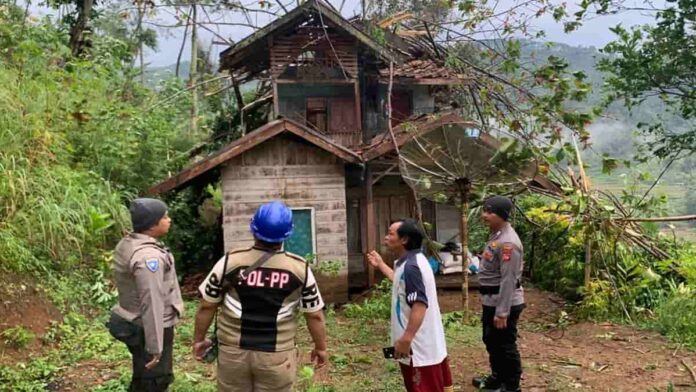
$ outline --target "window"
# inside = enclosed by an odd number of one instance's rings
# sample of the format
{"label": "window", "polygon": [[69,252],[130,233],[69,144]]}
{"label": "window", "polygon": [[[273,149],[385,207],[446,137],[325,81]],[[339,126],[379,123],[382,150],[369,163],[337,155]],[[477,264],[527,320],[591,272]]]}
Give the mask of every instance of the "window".
{"label": "window", "polygon": [[303,257],[316,253],[315,238],[314,211],[312,208],[292,208],[294,229],[292,236],[285,242],[285,250]]}
{"label": "window", "polygon": [[310,97],[306,99],[306,119],[309,126],[314,128],[322,132],[326,132],[327,128],[327,107],[326,98],[320,97]]}

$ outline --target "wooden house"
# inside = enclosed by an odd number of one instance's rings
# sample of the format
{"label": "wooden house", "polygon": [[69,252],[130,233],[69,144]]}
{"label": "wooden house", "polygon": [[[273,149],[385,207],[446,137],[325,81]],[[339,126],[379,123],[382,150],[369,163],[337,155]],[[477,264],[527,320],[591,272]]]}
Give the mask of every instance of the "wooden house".
{"label": "wooden house", "polygon": [[[315,262],[340,261],[342,267],[337,277],[319,277],[322,290],[329,301],[346,302],[350,290],[364,289],[374,283],[374,272],[368,267],[363,255],[370,249],[379,249],[388,224],[396,218],[414,216],[416,199],[401,177],[386,113],[387,93],[390,77],[392,81],[392,121],[397,144],[404,144],[414,135],[445,127],[459,127],[464,131],[477,125],[452,113],[439,112],[435,92],[451,85],[466,82],[466,78],[450,71],[425,52],[385,46],[357,25],[345,19],[328,5],[316,0],[309,0],[221,53],[221,69],[231,73],[237,81],[266,80],[272,84],[272,108],[269,122],[152,188],[150,193],[159,193],[182,187],[197,177],[214,169],[220,170],[224,203],[223,226],[226,251],[253,243],[249,227],[250,218],[261,203],[281,199],[294,210],[295,232],[285,248],[300,255],[315,254]],[[446,241],[459,233],[458,212],[454,207],[421,201],[424,220],[433,223],[432,237]]]}

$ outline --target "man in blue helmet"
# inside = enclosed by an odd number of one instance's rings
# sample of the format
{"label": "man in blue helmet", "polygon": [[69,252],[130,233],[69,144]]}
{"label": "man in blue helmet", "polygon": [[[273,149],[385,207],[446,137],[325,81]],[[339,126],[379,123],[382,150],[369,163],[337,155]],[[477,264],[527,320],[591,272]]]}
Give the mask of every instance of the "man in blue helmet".
{"label": "man in blue helmet", "polygon": [[323,310],[324,304],[312,272],[303,258],[282,250],[282,243],[291,236],[293,230],[292,212],[284,203],[272,202],[259,207],[252,219],[250,227],[255,239],[254,246],[229,252],[217,263],[199,288],[202,297],[196,317],[193,348],[194,356],[201,361],[206,351],[213,343],[204,337],[218,309],[217,336],[219,343],[218,370],[218,390],[228,392],[292,391],[297,369],[297,351],[295,345],[298,310],[304,314],[308,328],[315,345],[310,357],[317,367],[323,366],[328,358]]}

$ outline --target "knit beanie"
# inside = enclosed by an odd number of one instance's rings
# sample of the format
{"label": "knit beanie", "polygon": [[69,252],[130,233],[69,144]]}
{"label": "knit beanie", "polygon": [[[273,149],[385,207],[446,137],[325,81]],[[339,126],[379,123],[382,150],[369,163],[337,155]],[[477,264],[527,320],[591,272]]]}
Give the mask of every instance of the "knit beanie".
{"label": "knit beanie", "polygon": [[159,200],[150,198],[138,198],[133,200],[129,208],[134,232],[142,232],[156,225],[167,212],[167,205],[163,202]]}
{"label": "knit beanie", "polygon": [[493,196],[486,200],[483,207],[487,211],[493,213],[497,215],[506,221],[508,220],[512,211],[513,205],[512,201],[508,198],[503,196]]}

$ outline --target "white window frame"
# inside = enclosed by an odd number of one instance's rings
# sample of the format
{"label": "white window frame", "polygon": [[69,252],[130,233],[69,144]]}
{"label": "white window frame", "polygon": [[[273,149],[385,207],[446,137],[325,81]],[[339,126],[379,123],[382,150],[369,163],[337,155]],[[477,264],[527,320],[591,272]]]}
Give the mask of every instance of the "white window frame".
{"label": "white window frame", "polygon": [[[296,210],[310,210],[311,225],[312,243],[312,254],[317,256],[317,244],[316,225],[315,208],[307,206],[308,207],[303,207],[289,207],[293,212]],[[318,263],[318,257],[315,257],[314,264]],[[306,255],[301,255],[299,256],[303,257]]]}

